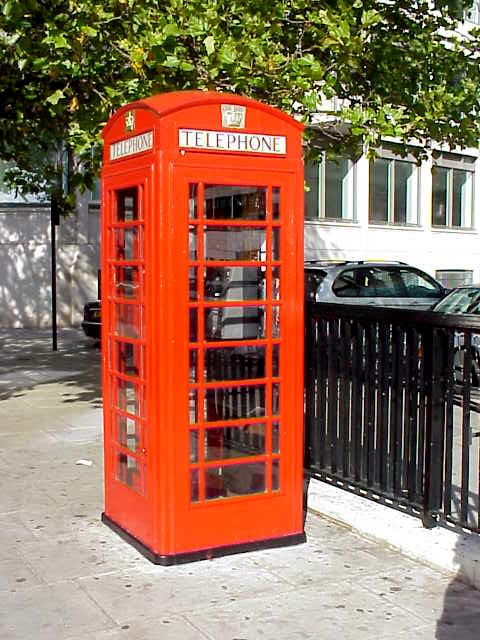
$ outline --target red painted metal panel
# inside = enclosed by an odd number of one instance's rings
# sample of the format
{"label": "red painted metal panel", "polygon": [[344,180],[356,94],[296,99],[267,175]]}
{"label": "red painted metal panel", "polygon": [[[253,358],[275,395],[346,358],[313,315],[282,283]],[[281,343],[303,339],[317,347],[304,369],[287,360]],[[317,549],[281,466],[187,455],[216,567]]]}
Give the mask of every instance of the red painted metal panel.
{"label": "red painted metal panel", "polygon": [[[302,535],[303,341],[303,167],[301,157],[301,125],[283,113],[248,99],[215,93],[181,92],[154,97],[123,107],[110,121],[104,131],[105,146],[102,188],[103,382],[105,433],[105,515],[111,521],[159,557],[173,557],[210,549]],[[222,105],[235,108],[222,118]]]}

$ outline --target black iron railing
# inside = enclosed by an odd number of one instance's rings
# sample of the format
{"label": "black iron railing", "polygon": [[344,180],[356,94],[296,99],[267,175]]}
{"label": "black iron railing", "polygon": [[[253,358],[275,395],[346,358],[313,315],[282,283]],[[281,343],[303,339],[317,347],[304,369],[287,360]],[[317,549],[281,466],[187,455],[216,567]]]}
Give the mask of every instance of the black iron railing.
{"label": "black iron railing", "polygon": [[431,312],[313,303],[306,303],[305,383],[305,466],[311,475],[421,516],[426,527],[442,520],[480,533],[479,506],[480,392],[478,377],[478,360],[480,352],[480,320]]}

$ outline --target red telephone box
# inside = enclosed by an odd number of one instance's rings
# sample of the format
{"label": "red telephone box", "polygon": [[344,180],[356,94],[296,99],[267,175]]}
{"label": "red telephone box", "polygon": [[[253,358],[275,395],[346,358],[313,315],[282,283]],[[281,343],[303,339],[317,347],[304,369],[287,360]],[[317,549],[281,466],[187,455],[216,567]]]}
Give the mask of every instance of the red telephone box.
{"label": "red telephone box", "polygon": [[102,179],[102,324],[105,473],[105,507],[102,519],[155,563],[172,564],[267,546],[294,544],[304,541],[302,504],[303,428],[303,203],[302,125],[278,110],[246,98],[213,92],[174,92],[138,101],[121,108],[109,121],[103,133],[105,145]]}

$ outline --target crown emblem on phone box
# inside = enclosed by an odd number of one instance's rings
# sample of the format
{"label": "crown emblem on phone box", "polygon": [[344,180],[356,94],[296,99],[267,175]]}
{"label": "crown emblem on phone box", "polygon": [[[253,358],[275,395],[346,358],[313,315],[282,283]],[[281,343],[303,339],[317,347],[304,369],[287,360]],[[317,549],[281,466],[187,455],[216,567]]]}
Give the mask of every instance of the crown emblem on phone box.
{"label": "crown emblem on phone box", "polygon": [[246,107],[239,105],[225,104],[221,104],[222,122],[222,126],[225,128],[230,128],[241,129],[245,128],[245,123]]}

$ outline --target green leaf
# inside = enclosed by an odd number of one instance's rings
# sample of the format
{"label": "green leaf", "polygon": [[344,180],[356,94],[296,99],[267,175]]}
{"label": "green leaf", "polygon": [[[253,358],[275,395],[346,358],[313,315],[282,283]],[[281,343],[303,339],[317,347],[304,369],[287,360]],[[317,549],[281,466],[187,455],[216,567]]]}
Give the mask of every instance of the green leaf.
{"label": "green leaf", "polygon": [[231,65],[236,62],[236,54],[234,49],[230,45],[225,45],[221,50],[219,54],[219,58],[222,64]]}
{"label": "green leaf", "polygon": [[210,56],[214,53],[215,49],[215,42],[214,37],[210,35],[205,38],[203,42],[204,45],[208,56]]}
{"label": "green leaf", "polygon": [[98,31],[94,28],[88,25],[82,25],[81,30],[81,32],[88,36],[89,37],[93,38],[94,37],[98,34]]}
{"label": "green leaf", "polygon": [[173,68],[171,69],[178,67],[180,63],[179,59],[175,56],[171,55],[168,55],[162,65],[168,68]]}
{"label": "green leaf", "polygon": [[176,23],[168,23],[163,29],[163,33],[165,37],[178,37],[181,33]]}
{"label": "green leaf", "polygon": [[47,102],[53,105],[57,105],[59,101],[65,97],[65,96],[62,90],[58,89],[52,94],[46,98],[46,102]]}

